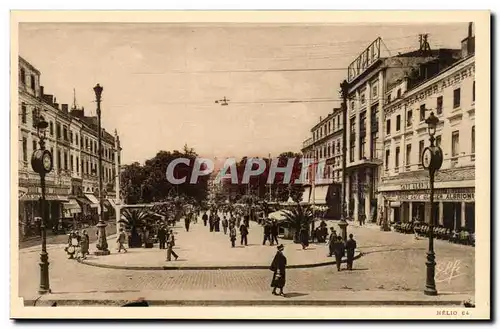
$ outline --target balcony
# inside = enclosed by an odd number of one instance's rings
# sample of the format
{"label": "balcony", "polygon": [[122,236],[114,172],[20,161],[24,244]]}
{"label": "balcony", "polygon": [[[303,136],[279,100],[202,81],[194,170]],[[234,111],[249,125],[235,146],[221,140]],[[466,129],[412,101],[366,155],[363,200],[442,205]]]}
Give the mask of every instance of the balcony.
{"label": "balcony", "polygon": [[453,168],[457,167],[458,165],[458,156],[455,156],[451,158],[450,161],[450,167]]}

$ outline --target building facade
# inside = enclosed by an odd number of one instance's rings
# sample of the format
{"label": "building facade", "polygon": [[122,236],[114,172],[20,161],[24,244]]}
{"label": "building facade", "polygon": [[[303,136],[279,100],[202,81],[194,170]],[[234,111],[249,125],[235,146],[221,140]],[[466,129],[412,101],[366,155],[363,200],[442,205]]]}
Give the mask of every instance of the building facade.
{"label": "building facade", "polygon": [[[310,159],[315,159],[317,163],[314,175],[308,172],[306,178],[305,190],[303,194],[302,201],[310,204],[323,205],[328,205],[330,210],[329,217],[340,218],[340,201],[342,177],[342,134],[343,128],[341,108],[336,108],[324,118],[320,118],[320,122],[311,129],[311,137],[305,140],[301,151],[304,157]],[[316,178],[314,183],[311,181]]]}
{"label": "building facade", "polygon": [[429,199],[429,173],[421,167],[421,155],[425,147],[430,145],[425,119],[433,112],[440,120],[436,133],[436,144],[442,148],[444,159],[442,167],[435,175],[435,195],[434,216],[436,224],[453,230],[465,229],[474,232],[475,202],[475,75],[474,40],[470,26],[469,35],[462,43],[462,58],[451,66],[441,71],[432,78],[414,83],[409,79],[405,79],[386,92],[387,97],[394,95],[394,90],[402,90],[400,97],[384,107],[385,120],[383,129],[386,133],[383,139],[384,157],[384,167],[379,189],[384,200],[385,211],[391,222],[429,221],[431,217],[431,205]]}
{"label": "building facade", "polygon": [[346,163],[346,200],[348,217],[357,221],[363,218],[365,222],[377,221],[378,211],[382,203],[382,196],[379,190],[379,183],[382,176],[382,171],[384,144],[386,132],[384,109],[386,105],[396,99],[402,97],[404,90],[393,87],[407,77],[425,75],[430,75],[433,71],[419,72],[422,63],[438,63],[442,68],[452,64],[460,56],[460,51],[448,49],[431,50],[426,42],[421,42],[421,46],[418,50],[389,57],[382,57],[381,46],[382,42],[380,38],[375,41],[356,58],[348,68],[348,77],[347,81],[349,85],[347,104],[346,141],[347,154]]}
{"label": "building facade", "polygon": [[[35,217],[40,217],[39,200],[41,196],[40,179],[31,167],[30,160],[34,151],[39,148],[36,125],[40,114],[49,124],[46,133],[46,147],[53,156],[53,169],[46,177],[46,198],[48,206],[47,225],[49,229],[61,224],[66,220],[95,222],[98,211],[98,137],[97,118],[85,116],[84,108],[78,108],[75,101],[71,109],[67,104],[59,104],[54,96],[46,93],[40,83],[41,73],[29,62],[19,56],[19,85],[18,89],[19,103],[19,118],[18,122],[19,150],[18,168],[19,186],[18,204],[19,208],[19,228],[20,238],[37,235],[39,223],[35,223]],[[118,135],[113,136],[102,129],[102,173],[104,189],[103,193],[106,199],[104,210],[106,217],[114,211],[112,205],[117,197],[115,187],[120,160],[121,148]]]}

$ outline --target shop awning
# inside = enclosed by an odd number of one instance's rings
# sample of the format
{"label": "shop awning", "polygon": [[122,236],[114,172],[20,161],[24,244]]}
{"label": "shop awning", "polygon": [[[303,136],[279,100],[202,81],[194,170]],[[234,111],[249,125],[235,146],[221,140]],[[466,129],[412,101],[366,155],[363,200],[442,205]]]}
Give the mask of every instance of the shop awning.
{"label": "shop awning", "polygon": [[392,201],[394,202],[390,202],[390,207],[395,208],[397,208],[401,206],[401,202],[396,202]]}
{"label": "shop awning", "polygon": [[99,202],[97,198],[92,194],[88,193],[84,194],[84,195],[91,203],[91,207],[93,208],[97,208],[99,206]]}
{"label": "shop awning", "polygon": [[326,204],[326,199],[328,191],[328,185],[323,185],[321,186],[316,186],[312,192],[311,193],[311,199],[310,203],[319,204]]}
{"label": "shop awning", "polygon": [[73,214],[81,213],[81,208],[77,201],[73,199],[69,199],[68,202],[63,203],[63,210],[65,213],[65,215],[69,215],[70,218]]}

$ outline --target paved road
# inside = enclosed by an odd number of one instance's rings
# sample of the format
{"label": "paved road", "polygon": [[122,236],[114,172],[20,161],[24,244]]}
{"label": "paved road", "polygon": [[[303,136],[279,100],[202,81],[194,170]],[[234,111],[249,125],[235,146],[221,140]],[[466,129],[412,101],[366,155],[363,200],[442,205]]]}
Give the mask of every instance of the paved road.
{"label": "paved road", "polygon": [[[355,262],[355,270],[351,272],[345,271],[337,272],[333,267],[326,267],[307,269],[295,269],[287,271],[287,290],[291,292],[324,291],[421,291],[425,283],[425,256],[427,241],[423,239],[417,241],[413,236],[392,232],[383,232],[373,228],[349,226],[348,230],[355,235],[359,249],[366,254]],[[269,290],[271,274],[268,270],[234,270],[186,271],[182,270],[166,271],[146,271],[103,269],[80,264],[75,261],[67,260],[62,249],[51,249],[50,254],[50,267],[51,287],[54,293],[79,293],[152,290],[205,290],[215,292],[222,290],[228,290],[245,292]],[[474,248],[441,241],[437,241],[435,246],[438,268],[436,276],[438,291],[469,293],[474,291]],[[20,277],[20,295],[29,298],[36,294],[38,281],[38,253],[21,250],[20,257],[21,272]]]}

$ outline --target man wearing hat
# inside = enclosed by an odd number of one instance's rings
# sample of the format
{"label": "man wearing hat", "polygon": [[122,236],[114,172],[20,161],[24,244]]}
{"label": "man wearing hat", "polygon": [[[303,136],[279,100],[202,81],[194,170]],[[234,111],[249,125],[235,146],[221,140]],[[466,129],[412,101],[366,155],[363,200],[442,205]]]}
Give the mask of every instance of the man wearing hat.
{"label": "man wearing hat", "polygon": [[[273,288],[272,294],[277,295],[284,296],[283,290],[286,280],[286,268],[287,260],[283,253],[284,247],[281,243],[277,248],[278,250],[271,264],[270,269],[273,273],[273,278],[271,284]],[[275,293],[277,288],[281,289],[280,290],[279,294]]]}

